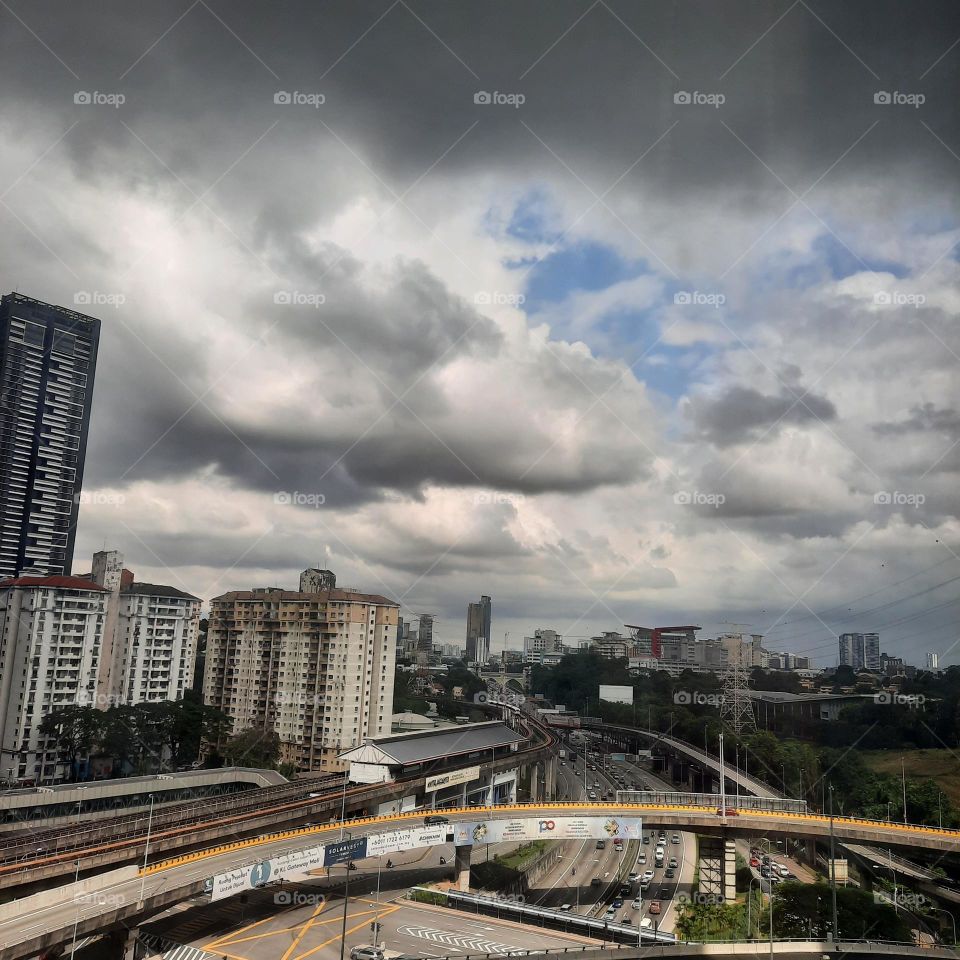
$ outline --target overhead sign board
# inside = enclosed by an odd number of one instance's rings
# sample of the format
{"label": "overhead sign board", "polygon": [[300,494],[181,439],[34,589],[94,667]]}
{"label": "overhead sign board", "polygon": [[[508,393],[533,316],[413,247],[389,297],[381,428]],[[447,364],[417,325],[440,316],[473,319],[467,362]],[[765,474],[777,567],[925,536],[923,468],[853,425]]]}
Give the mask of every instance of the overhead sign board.
{"label": "overhead sign board", "polygon": [[425,791],[430,792],[450,786],[466,783],[479,779],[480,773],[480,766],[476,766],[428,777],[425,782]]}

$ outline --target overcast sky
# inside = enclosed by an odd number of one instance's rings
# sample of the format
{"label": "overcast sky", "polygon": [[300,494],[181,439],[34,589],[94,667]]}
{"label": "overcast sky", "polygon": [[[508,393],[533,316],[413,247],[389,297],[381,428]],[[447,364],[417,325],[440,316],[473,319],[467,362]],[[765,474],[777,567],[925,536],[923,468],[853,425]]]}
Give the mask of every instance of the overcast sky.
{"label": "overcast sky", "polygon": [[576,639],[629,624],[700,623],[712,635],[731,621],[768,635],[772,645],[834,663],[839,631],[879,629],[882,649],[918,660],[930,649],[957,663],[960,444],[958,240],[960,18],[955,2],[698,2],[366,0],[269,3],[18,0],[0,7],[2,287],[100,316],[102,332],[75,571],[103,544],[121,550],[140,579],[171,583],[205,598],[258,585],[294,586],[301,567],[329,566],[346,585],[398,599],[404,616],[435,612],[437,640],[463,643],[467,601],[492,595],[494,650],[543,625]]}

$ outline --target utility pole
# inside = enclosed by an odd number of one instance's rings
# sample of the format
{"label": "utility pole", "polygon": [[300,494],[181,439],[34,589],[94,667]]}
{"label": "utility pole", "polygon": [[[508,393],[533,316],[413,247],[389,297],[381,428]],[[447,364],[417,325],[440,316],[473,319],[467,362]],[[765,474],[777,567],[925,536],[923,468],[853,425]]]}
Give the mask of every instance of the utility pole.
{"label": "utility pole", "polygon": [[902,785],[903,807],[903,823],[907,825],[907,800],[905,776],[904,758],[901,756],[901,771]]}
{"label": "utility pole", "polygon": [[832,927],[830,937],[831,941],[838,938],[837,922],[836,868],[833,811],[833,787],[831,783],[829,790],[830,844],[830,869],[832,908]]}

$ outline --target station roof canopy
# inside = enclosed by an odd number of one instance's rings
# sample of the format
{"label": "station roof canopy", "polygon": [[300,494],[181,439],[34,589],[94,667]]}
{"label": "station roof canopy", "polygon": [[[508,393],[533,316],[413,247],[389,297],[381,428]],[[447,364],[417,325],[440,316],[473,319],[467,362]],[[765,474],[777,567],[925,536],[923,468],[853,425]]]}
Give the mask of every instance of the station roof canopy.
{"label": "station roof canopy", "polygon": [[526,737],[499,721],[484,722],[366,739],[364,743],[341,754],[340,759],[359,763],[401,767],[458,757],[512,745],[525,741]]}

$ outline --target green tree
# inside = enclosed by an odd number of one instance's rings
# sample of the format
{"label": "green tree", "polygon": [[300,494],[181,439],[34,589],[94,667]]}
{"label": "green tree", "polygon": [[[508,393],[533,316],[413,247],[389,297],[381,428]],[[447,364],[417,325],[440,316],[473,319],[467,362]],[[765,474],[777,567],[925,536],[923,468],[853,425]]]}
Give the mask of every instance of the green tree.
{"label": "green tree", "polygon": [[64,761],[70,764],[70,779],[75,780],[78,761],[88,756],[100,737],[102,714],[91,706],[74,704],[62,707],[48,713],[41,722],[39,731],[42,736],[51,738]]}
{"label": "green tree", "polygon": [[224,756],[228,765],[273,769],[277,767],[280,755],[280,741],[276,731],[251,727],[232,736],[226,746]]}

